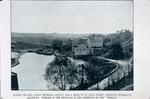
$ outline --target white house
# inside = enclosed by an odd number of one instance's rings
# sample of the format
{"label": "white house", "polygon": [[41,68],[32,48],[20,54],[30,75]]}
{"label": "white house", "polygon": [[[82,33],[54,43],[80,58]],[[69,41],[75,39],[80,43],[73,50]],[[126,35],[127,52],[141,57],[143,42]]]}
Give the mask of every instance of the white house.
{"label": "white house", "polygon": [[96,35],[92,35],[87,38],[85,38],[77,40],[78,43],[75,44],[75,46],[73,46],[73,55],[76,56],[89,55],[93,55],[91,54],[96,55],[100,55],[102,52],[103,44],[103,40],[104,40],[102,36]]}
{"label": "white house", "polygon": [[104,40],[102,36],[97,35],[93,35],[89,37],[88,40],[89,46],[92,48],[99,48],[103,47],[103,42]]}

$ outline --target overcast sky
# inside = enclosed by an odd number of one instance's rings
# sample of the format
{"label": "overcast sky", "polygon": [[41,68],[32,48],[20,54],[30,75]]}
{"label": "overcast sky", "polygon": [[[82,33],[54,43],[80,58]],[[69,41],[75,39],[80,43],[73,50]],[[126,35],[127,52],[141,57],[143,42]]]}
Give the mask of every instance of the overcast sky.
{"label": "overcast sky", "polygon": [[55,33],[53,32],[62,33],[110,33],[115,32],[118,30],[124,29],[128,29],[133,30],[133,1],[13,1],[12,4],[12,32],[29,33]]}

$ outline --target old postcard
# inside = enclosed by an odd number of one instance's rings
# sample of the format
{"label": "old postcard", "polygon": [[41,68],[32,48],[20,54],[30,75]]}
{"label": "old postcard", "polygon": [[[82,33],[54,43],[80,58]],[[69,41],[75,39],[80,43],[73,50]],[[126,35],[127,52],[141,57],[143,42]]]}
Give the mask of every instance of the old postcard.
{"label": "old postcard", "polygon": [[[150,99],[147,92],[142,93],[141,91],[150,89],[150,88],[144,89],[145,87],[140,88],[143,90],[138,91],[139,87],[138,79],[144,76],[143,74],[138,74],[141,67],[138,67],[137,55],[139,55],[137,44],[139,38],[134,21],[136,18],[134,17],[136,1],[130,0],[97,0],[93,1],[89,0],[80,1],[60,0],[13,0],[5,2],[8,6],[8,15],[9,20],[7,25],[9,28],[6,35],[2,37],[8,40],[2,44],[2,55],[5,59],[2,59],[3,68],[2,75],[2,95],[4,99],[76,99],[146,99]],[[3,46],[9,50],[4,50]],[[5,95],[7,91],[9,95]],[[4,57],[4,52],[6,56]],[[145,98],[143,96],[146,94]]]}
{"label": "old postcard", "polygon": [[11,50],[11,89],[14,90],[81,90],[133,90],[133,31],[133,1],[65,1],[12,1],[12,13]]}

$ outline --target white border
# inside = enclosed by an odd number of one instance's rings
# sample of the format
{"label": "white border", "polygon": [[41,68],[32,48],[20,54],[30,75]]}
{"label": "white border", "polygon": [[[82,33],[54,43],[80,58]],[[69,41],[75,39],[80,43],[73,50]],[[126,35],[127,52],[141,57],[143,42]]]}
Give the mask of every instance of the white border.
{"label": "white border", "polygon": [[[132,93],[132,96],[118,97],[118,99],[150,99],[150,76],[149,78],[150,72],[150,68],[149,64],[150,60],[150,43],[149,45],[150,37],[150,12],[150,0],[135,0],[134,3],[134,76],[134,91],[88,91],[82,91],[82,93],[87,93],[85,94],[92,93],[99,93],[103,94],[110,93],[110,94],[115,93]],[[13,94],[22,93],[36,93],[40,94],[45,93],[49,94],[58,93],[77,93],[81,93],[81,91],[11,91],[10,77],[10,52],[10,2],[7,0],[2,0],[4,1],[0,1],[0,34],[1,32],[0,37],[1,44],[0,42],[1,48],[1,59],[1,81],[2,95],[3,99],[27,99],[24,97],[14,97]]]}

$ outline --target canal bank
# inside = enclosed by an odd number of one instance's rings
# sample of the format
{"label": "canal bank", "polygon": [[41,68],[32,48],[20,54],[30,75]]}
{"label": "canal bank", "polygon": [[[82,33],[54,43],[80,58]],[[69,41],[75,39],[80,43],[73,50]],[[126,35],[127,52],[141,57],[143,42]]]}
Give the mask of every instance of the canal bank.
{"label": "canal bank", "polygon": [[[18,77],[17,73],[13,72],[11,72],[11,90],[19,90]],[[14,52],[12,52],[11,55],[11,68],[13,68],[19,64],[20,53]]]}
{"label": "canal bank", "polygon": [[15,52],[11,52],[11,68],[12,68],[19,64],[20,53]]}

